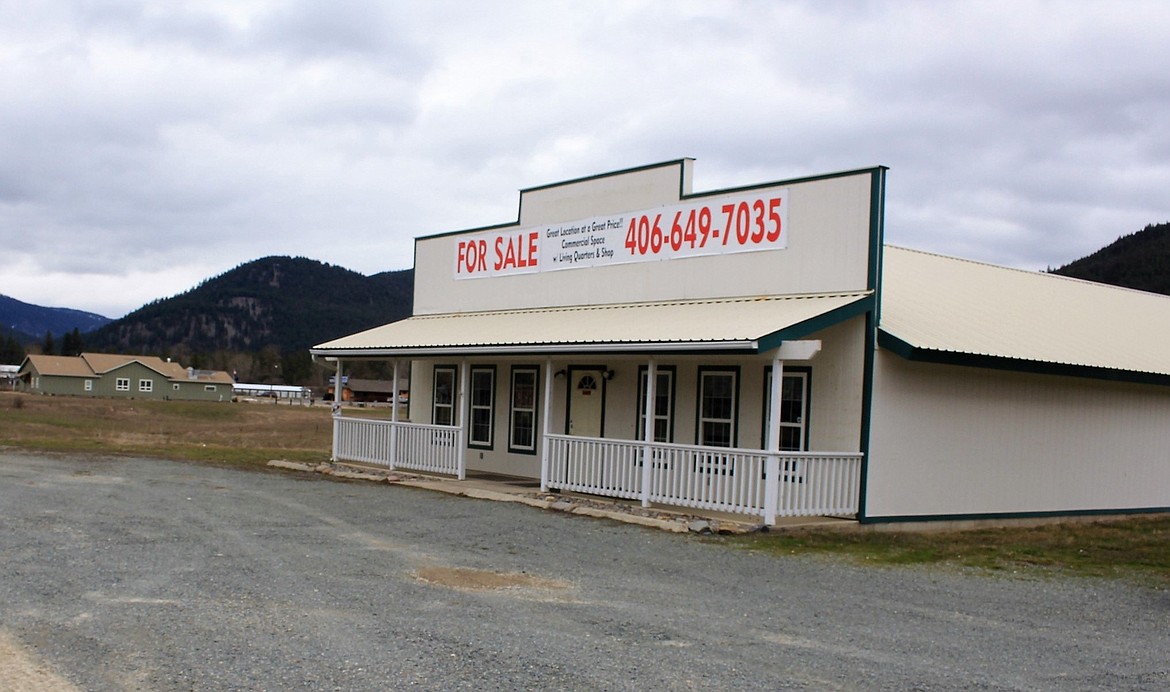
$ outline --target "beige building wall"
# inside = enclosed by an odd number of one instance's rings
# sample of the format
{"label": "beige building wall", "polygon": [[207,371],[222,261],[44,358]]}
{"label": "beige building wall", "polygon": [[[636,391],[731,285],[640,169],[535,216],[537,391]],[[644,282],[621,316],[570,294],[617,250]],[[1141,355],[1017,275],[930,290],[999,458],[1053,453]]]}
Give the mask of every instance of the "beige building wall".
{"label": "beige building wall", "polygon": [[877,351],[866,504],[866,517],[944,516],[1160,508],[1170,507],[1170,401],[1170,388],[1166,387],[909,362],[887,351]]}
{"label": "beige building wall", "polygon": [[[481,230],[418,238],[415,248],[415,315],[466,311],[742,296],[858,291],[867,289],[872,171],[855,174],[751,189],[752,196],[787,189],[787,249],[702,256],[484,278],[455,279],[454,270],[458,241]],[[638,212],[680,202],[680,191],[689,188],[689,161],[526,191],[521,195],[519,224],[507,228],[544,231],[542,224],[561,223],[609,213]],[[702,195],[685,201],[699,201]]]}

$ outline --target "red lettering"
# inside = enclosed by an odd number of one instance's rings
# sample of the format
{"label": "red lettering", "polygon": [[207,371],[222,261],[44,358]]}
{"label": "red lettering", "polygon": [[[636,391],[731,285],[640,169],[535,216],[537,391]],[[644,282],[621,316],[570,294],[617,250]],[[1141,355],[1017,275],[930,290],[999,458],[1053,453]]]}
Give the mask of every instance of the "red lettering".
{"label": "red lettering", "polygon": [[495,261],[493,265],[493,270],[498,271],[505,266],[505,261],[504,250],[501,248],[504,241],[504,236],[498,236],[495,240],[494,248],[495,250]]}
{"label": "red lettering", "polygon": [[472,273],[486,270],[486,263],[487,245],[485,240],[472,240],[470,241],[459,241],[457,249],[457,273]]}
{"label": "red lettering", "polygon": [[539,260],[537,255],[538,232],[530,232],[528,239],[528,247],[526,261],[524,266],[537,266]]}

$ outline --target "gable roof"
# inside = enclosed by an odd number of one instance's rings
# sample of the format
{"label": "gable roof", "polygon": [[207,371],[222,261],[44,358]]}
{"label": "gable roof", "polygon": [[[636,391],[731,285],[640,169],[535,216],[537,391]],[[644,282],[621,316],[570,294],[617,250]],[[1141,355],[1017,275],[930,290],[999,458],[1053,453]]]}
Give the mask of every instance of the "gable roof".
{"label": "gable roof", "polygon": [[436,314],[416,316],[315,346],[310,352],[324,356],[375,355],[427,355],[473,353],[579,353],[601,351],[669,352],[682,350],[761,351],[778,346],[781,340],[794,339],[866,311],[872,303],[871,291],[845,293],[749,297]]}
{"label": "gable roof", "polygon": [[[171,381],[196,381],[218,384],[233,384],[235,380],[225,371],[189,370],[176,363],[152,356],[90,353],[84,353],[79,356],[27,355],[25,364],[31,364],[42,376],[85,377],[99,377],[132,364],[137,363],[155,372]],[[20,370],[24,371],[24,363]]]}
{"label": "gable roof", "polygon": [[85,361],[77,357],[34,354],[26,355],[25,360],[21,367],[21,372],[26,372],[26,366],[31,365],[40,375],[47,376],[80,377],[93,377],[97,375]]}
{"label": "gable roof", "polygon": [[1008,268],[886,245],[883,260],[879,344],[909,359],[1132,381],[1170,383],[1170,297],[1049,274]]}

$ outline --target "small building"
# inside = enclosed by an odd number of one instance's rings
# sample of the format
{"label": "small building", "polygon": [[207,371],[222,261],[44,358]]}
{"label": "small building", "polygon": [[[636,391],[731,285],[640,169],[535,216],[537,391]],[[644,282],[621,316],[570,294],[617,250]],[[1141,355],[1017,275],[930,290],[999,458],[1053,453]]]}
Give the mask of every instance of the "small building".
{"label": "small building", "polygon": [[11,364],[0,364],[0,390],[5,391],[12,391],[16,390],[19,379],[20,366]]}
{"label": "small building", "polygon": [[869,522],[1031,517],[1170,511],[1170,298],[884,245],[885,167],[877,167],[708,192],[692,192],[692,160],[686,159],[522,190],[517,221],[416,239],[415,310],[413,317],[317,345],[310,351],[343,374],[348,360],[381,360],[411,367],[409,419],[334,418],[334,457],[456,476],[478,471],[539,479],[541,487],[758,516],[838,515]]}
{"label": "small building", "polygon": [[84,353],[79,356],[28,355],[20,367],[19,375],[27,392],[39,394],[171,400],[231,401],[233,380],[227,372],[185,368],[178,364],[152,356]]}
{"label": "small building", "polygon": [[237,383],[233,383],[233,394],[238,397],[267,398],[297,402],[308,402],[312,397],[312,389],[304,386],[252,383]]}

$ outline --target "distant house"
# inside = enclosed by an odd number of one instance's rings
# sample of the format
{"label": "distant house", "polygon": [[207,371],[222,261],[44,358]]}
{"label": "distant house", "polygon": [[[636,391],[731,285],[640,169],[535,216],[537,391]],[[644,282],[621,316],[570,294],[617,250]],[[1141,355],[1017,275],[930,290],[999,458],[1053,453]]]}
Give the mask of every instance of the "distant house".
{"label": "distant house", "polygon": [[[341,400],[346,402],[365,403],[388,403],[393,401],[395,389],[394,381],[388,380],[366,379],[343,377],[344,383]],[[334,398],[334,387],[332,382],[327,389],[327,398]],[[400,386],[400,402],[405,402],[406,394]]]}
{"label": "distant house", "polygon": [[28,355],[20,366],[19,377],[26,392],[39,394],[171,400],[231,401],[233,392],[233,380],[227,372],[198,370],[152,356],[84,353],[78,357],[39,355]]}
{"label": "distant house", "polygon": [[19,365],[10,365],[0,364],[0,390],[15,390],[17,385],[19,369]]}

